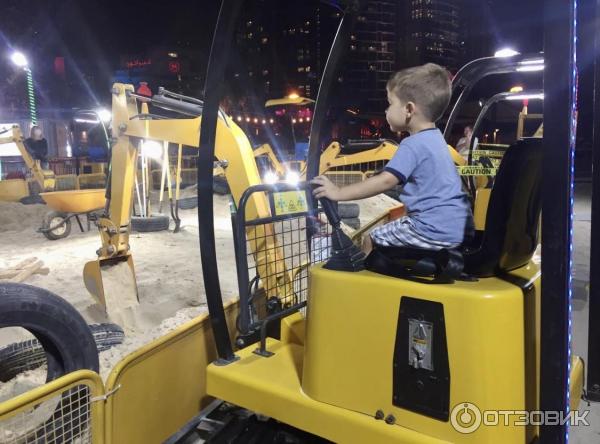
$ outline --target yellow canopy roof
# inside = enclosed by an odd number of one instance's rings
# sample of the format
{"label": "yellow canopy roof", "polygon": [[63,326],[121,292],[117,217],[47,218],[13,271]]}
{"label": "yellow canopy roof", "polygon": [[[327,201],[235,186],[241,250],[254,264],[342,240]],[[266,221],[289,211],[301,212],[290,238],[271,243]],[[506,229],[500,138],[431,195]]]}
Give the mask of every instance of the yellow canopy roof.
{"label": "yellow canopy roof", "polygon": [[308,105],[315,102],[314,100],[307,98],[295,95],[291,95],[283,98],[275,99],[270,99],[265,103],[265,107],[279,106],[286,105],[296,105],[301,106]]}

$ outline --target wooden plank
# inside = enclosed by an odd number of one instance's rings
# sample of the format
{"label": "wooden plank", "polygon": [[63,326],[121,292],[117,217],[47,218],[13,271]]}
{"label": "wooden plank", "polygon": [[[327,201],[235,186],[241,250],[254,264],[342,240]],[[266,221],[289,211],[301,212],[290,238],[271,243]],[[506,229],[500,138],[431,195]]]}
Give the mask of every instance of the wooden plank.
{"label": "wooden plank", "polygon": [[15,276],[8,281],[12,282],[22,282],[33,274],[43,266],[43,261],[39,260],[30,265],[26,268],[21,271]]}

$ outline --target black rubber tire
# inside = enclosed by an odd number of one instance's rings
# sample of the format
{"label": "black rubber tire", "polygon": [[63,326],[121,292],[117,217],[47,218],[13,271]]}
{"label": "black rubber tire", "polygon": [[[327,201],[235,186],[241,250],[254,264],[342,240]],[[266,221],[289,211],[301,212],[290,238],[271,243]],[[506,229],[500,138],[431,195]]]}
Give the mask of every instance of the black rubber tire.
{"label": "black rubber tire", "polygon": [[361,225],[360,220],[357,216],[353,218],[342,218],[341,221],[348,226],[353,229],[359,229]]}
{"label": "black rubber tire", "polygon": [[[46,381],[50,381],[68,373],[82,369],[87,369],[98,372],[99,368],[98,354],[93,336],[86,322],[76,309],[60,297],[42,288],[16,283],[0,283],[0,328],[9,327],[22,327],[32,333],[41,344],[46,354],[47,370]],[[86,424],[90,415],[88,394],[75,388],[64,393],[57,403],[53,414],[44,424],[44,434],[48,436],[61,436],[60,442],[68,442],[80,433],[80,423]]]}
{"label": "black rubber tire", "polygon": [[230,194],[230,188],[225,177],[219,176],[213,178],[213,191],[215,194],[224,195]]}
{"label": "black rubber tire", "polygon": [[25,196],[19,200],[20,203],[25,205],[36,204],[43,204],[45,205],[46,203],[39,194],[35,194],[33,195]]}
{"label": "black rubber tire", "polygon": [[62,375],[80,369],[89,369],[97,372],[99,368],[98,353],[94,339],[89,327],[77,310],[66,301],[53,293],[41,288],[19,283],[0,283],[0,328],[11,327],[21,327],[31,332],[41,344],[45,352],[48,366],[47,382]]}
{"label": "black rubber tire", "polygon": [[169,228],[170,217],[166,215],[153,215],[148,217],[142,218],[144,217],[133,216],[131,219],[131,230],[138,232],[155,232],[168,230]]}
{"label": "black rubber tire", "polygon": [[341,219],[347,218],[357,218],[360,213],[360,207],[357,203],[338,202],[338,214]]}
{"label": "black rubber tire", "polygon": [[[0,382],[7,382],[22,372],[35,369],[45,364],[46,360],[45,352],[37,339],[33,339],[6,345],[0,349]],[[95,324],[89,326],[95,341],[96,347],[99,353],[123,342],[124,336],[124,332],[121,327],[115,324],[107,323]]]}
{"label": "black rubber tire", "polygon": [[184,210],[189,209],[193,209],[197,207],[197,196],[191,196],[193,197],[180,198],[178,201],[178,208]]}
{"label": "black rubber tire", "polygon": [[[62,231],[58,233],[55,231],[47,231],[43,232],[45,237],[50,240],[56,240],[60,239],[65,238],[70,234],[72,226],[70,219],[67,219],[64,225],[58,229]],[[51,211],[44,216],[43,227],[45,229],[49,228],[56,225],[57,221],[52,222],[55,219],[60,218],[64,219],[68,216],[64,213],[55,211]],[[61,230],[64,226],[64,231]]]}

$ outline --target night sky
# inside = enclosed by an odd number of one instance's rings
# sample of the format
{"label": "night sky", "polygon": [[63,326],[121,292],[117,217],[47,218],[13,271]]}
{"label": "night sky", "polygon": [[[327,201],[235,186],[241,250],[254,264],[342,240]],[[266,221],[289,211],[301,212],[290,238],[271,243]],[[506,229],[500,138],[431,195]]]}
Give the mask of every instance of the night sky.
{"label": "night sky", "polygon": [[[109,70],[120,53],[130,53],[146,46],[166,45],[189,46],[205,51],[209,50],[210,38],[218,11],[219,1],[171,0],[167,2],[133,0],[127,1],[105,0],[3,0],[2,40],[4,46],[18,47],[32,54],[32,59],[58,54],[92,58],[97,62],[99,71]],[[481,19],[482,29],[490,34],[498,46],[508,44],[524,51],[541,51],[541,35],[540,31],[541,1],[489,0],[464,0]]]}
{"label": "night sky", "polygon": [[[31,60],[34,70],[40,65],[51,66],[55,56],[60,55],[93,66],[98,77],[109,84],[120,55],[142,51],[147,47],[162,45],[196,49],[208,55],[214,25],[218,12],[219,0],[171,0],[167,2],[134,0],[127,1],[107,0],[2,0],[3,11],[0,38],[1,51],[7,58],[11,47],[25,51]],[[464,0],[473,14],[480,33],[490,38],[490,48],[510,46],[522,52],[542,51],[542,32],[543,0]],[[580,0],[580,78],[580,109],[584,116],[591,112],[592,58],[593,25],[588,18],[593,16],[594,0]],[[7,64],[0,64],[0,75],[4,74],[10,88],[13,69],[7,59]],[[96,95],[106,94],[103,90]],[[476,54],[482,56],[492,54]]]}
{"label": "night sky", "polygon": [[[5,48],[11,46],[21,48],[31,54],[32,59],[61,55],[94,59],[100,72],[108,71],[120,53],[132,53],[149,46],[164,45],[189,46],[208,52],[213,28],[218,11],[219,1],[171,0],[167,2],[133,0],[127,1],[105,0],[3,0],[2,43]],[[481,20],[481,29],[490,35],[496,46],[510,45],[524,52],[542,50],[541,27],[541,0],[528,1],[502,0],[464,0]]]}

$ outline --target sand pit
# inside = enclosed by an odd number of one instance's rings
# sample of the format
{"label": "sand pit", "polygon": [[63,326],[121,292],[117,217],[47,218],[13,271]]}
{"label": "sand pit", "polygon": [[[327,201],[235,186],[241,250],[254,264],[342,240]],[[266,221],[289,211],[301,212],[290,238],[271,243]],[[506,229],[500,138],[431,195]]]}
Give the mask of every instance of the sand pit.
{"label": "sand pit", "polygon": [[[117,362],[126,355],[199,315],[206,312],[206,304],[200,260],[197,226],[197,209],[179,211],[182,222],[182,232],[132,233],[130,238],[140,303],[121,319],[112,319],[118,323],[126,321],[124,327],[126,337],[124,343],[100,354],[101,374],[105,379]],[[95,259],[95,251],[100,245],[100,239],[96,230],[82,233],[75,228],[68,238],[51,242],[35,231],[48,208],[43,205],[0,204],[0,213],[4,227],[0,227],[0,267],[11,265],[33,255],[42,260],[50,269],[49,275],[32,275],[25,283],[48,289],[67,300],[78,309],[89,324],[112,321],[85,288],[82,276],[83,266],[87,261]],[[222,294],[225,301],[238,296],[237,279],[228,196],[214,195],[215,237]],[[360,218],[363,223],[398,203],[389,197],[382,195],[361,202]],[[15,394],[15,389],[32,388],[24,384],[21,375],[8,383],[0,385],[0,393]],[[0,331],[0,340],[9,333],[4,342],[19,340],[19,335],[4,329]],[[46,375],[40,377],[38,372],[35,384],[42,383]]]}
{"label": "sand pit", "polygon": [[25,232],[29,233],[36,230],[41,227],[44,217],[51,209],[45,205],[40,204],[24,205],[20,203],[8,202],[0,202],[0,235],[2,239],[10,233],[21,232]]}

